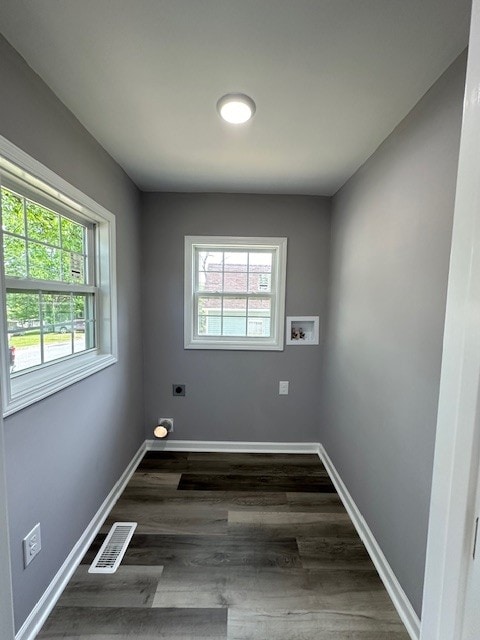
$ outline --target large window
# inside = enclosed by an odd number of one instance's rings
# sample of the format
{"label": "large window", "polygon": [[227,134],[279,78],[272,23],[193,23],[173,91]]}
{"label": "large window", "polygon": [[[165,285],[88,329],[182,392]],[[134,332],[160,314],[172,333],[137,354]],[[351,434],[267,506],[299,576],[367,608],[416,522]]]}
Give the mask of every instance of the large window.
{"label": "large window", "polygon": [[1,309],[4,416],[87,376],[116,361],[115,289],[114,284],[114,216],[93,201],[5,140],[0,138],[1,290]]}
{"label": "large window", "polygon": [[244,349],[283,350],[283,337],[287,238],[187,237],[185,241],[185,348],[218,349]]}

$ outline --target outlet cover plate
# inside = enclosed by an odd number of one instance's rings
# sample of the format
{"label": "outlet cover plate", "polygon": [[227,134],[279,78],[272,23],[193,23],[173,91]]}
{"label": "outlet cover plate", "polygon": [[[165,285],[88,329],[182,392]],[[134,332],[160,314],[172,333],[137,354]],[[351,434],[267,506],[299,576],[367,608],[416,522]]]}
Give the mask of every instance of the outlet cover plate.
{"label": "outlet cover plate", "polygon": [[288,395],[289,391],[289,381],[280,381],[279,384],[279,395]]}
{"label": "outlet cover plate", "polygon": [[24,565],[25,569],[39,552],[40,552],[41,548],[41,536],[40,523],[38,523],[27,535],[23,540],[23,545]]}

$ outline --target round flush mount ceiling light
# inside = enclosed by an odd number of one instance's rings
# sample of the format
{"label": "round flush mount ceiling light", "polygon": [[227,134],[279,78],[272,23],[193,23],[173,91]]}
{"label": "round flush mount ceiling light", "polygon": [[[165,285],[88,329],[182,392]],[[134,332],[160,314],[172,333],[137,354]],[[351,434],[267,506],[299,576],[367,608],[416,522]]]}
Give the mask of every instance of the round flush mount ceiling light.
{"label": "round flush mount ceiling light", "polygon": [[220,98],[217,103],[217,110],[222,119],[231,124],[243,124],[252,118],[255,112],[256,108],[255,102],[248,96],[243,94],[227,94]]}

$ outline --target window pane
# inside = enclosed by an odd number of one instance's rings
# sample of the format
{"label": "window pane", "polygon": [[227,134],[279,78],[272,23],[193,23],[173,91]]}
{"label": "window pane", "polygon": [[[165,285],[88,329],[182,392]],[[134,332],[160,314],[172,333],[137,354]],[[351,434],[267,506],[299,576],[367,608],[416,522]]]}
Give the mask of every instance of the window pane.
{"label": "window pane", "polygon": [[233,336],[242,337],[246,336],[246,316],[239,317],[224,316],[223,321],[223,336]]}
{"label": "window pane", "polygon": [[224,272],[224,291],[229,292],[247,292],[247,273],[230,273]]}
{"label": "window pane", "polygon": [[32,278],[46,280],[57,281],[61,281],[61,253],[59,249],[39,244],[31,241],[28,246],[29,260],[29,276]]}
{"label": "window pane", "polygon": [[245,336],[246,332],[247,298],[237,298],[225,297],[223,305],[223,335],[228,336]]}
{"label": "window pane", "polygon": [[199,315],[197,318],[197,334],[202,336],[207,335],[207,320],[206,315]]}
{"label": "window pane", "polygon": [[224,271],[229,272],[247,272],[248,256],[248,252],[225,252],[224,257]]}
{"label": "window pane", "polygon": [[249,292],[254,293],[267,292],[271,292],[271,274],[263,273],[249,273]]}
{"label": "window pane", "polygon": [[74,323],[77,323],[77,327],[84,330],[84,326],[85,320],[88,316],[87,309],[87,296],[84,294],[78,294],[73,296],[73,315]]}
{"label": "window pane", "polygon": [[70,252],[61,251],[61,275],[62,273],[61,281],[67,283],[71,283],[75,282],[75,278],[71,275],[71,257]]}
{"label": "window pane", "polygon": [[85,258],[83,255],[71,252],[61,251],[62,273],[62,282],[82,284],[86,283],[85,272]]}
{"label": "window pane", "polygon": [[94,321],[80,320],[74,320],[74,351],[77,352],[90,349],[95,346],[95,330]]}
{"label": "window pane", "polygon": [[247,336],[266,337],[270,337],[270,329],[271,323],[270,318],[258,317],[248,317]]}
{"label": "window pane", "polygon": [[[217,297],[211,298],[201,296],[198,300],[198,321],[197,330],[199,335],[221,335],[221,329],[222,299]],[[212,316],[216,318],[216,320],[212,320]]]}
{"label": "window pane", "polygon": [[92,294],[84,295],[73,295],[74,318],[73,320],[74,342],[74,352],[78,352],[93,348],[95,346],[94,323],[94,299]]}
{"label": "window pane", "polygon": [[198,271],[223,271],[223,252],[211,251],[197,251],[198,263]]}
{"label": "window pane", "polygon": [[222,299],[219,297],[212,297],[200,296],[198,302],[198,315],[221,315]]}
{"label": "window pane", "polygon": [[272,252],[251,252],[249,255],[249,271],[256,272],[260,272],[271,273],[272,269]]}
{"label": "window pane", "polygon": [[70,294],[46,293],[42,293],[42,307],[43,331],[53,333],[71,333],[72,327],[72,303]]}
{"label": "window pane", "polygon": [[44,361],[49,362],[72,354],[72,306],[70,294],[42,293],[41,297],[42,315],[42,325],[44,344]]}
{"label": "window pane", "polygon": [[201,319],[207,316],[221,316],[222,310],[222,302],[221,298],[216,298],[200,297],[198,301],[198,319],[199,317],[198,329],[199,333],[207,331],[207,325],[206,321]]}
{"label": "window pane", "polygon": [[215,292],[219,292],[219,293],[223,291],[223,272],[213,271],[209,272],[201,271],[198,275],[199,281],[198,286],[200,291]]}
{"label": "window pane", "polygon": [[4,252],[5,275],[8,276],[25,278],[27,274],[25,240],[7,235],[4,235],[4,242],[3,246]]}
{"label": "window pane", "polygon": [[66,331],[65,333],[61,333],[57,332],[44,335],[44,359],[46,363],[72,354],[72,335],[70,331]]}
{"label": "window pane", "polygon": [[6,304],[8,324],[8,335],[10,366],[11,372],[18,372],[41,363],[41,347],[39,301],[39,293],[27,293],[7,292],[6,299]]}
{"label": "window pane", "polygon": [[217,316],[204,316],[203,318],[199,318],[199,335],[216,336],[221,335],[221,329],[222,321],[221,317]]}
{"label": "window pane", "polygon": [[76,253],[85,254],[85,228],[81,225],[61,216],[62,248]]}
{"label": "window pane", "polygon": [[247,297],[225,297],[223,305],[223,315],[241,315],[246,316],[247,302]]}
{"label": "window pane", "polygon": [[251,298],[248,302],[248,316],[265,317],[271,317],[271,302],[270,298]]}
{"label": "window pane", "polygon": [[38,329],[34,331],[29,331],[23,336],[12,336],[10,333],[8,337],[9,347],[10,369],[10,373],[16,373],[29,368],[41,364],[41,348],[40,343],[41,337]]}
{"label": "window pane", "polygon": [[[14,291],[7,291],[6,300],[6,305],[8,325],[9,330],[14,328],[27,330],[33,328],[39,328],[40,324],[39,305],[39,298],[38,293],[22,293]],[[15,327],[11,326],[11,323],[15,323]]]}
{"label": "window pane", "polygon": [[27,237],[33,239],[41,241],[56,246],[60,246],[60,232],[59,215],[54,212],[26,199],[27,217]]}
{"label": "window pane", "polygon": [[2,228],[6,231],[20,235],[25,235],[23,203],[23,198],[15,194],[8,189],[2,188],[2,199],[1,203],[2,207]]}

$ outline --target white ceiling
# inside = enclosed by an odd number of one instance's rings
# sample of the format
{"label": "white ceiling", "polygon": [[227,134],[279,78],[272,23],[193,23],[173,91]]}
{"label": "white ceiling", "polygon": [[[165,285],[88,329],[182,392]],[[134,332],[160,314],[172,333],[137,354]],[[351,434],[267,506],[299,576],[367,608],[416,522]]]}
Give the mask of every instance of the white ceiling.
{"label": "white ceiling", "polygon": [[[331,195],[354,173],[467,45],[470,0],[0,0],[0,31],[73,113],[143,190],[299,193]],[[253,121],[235,129],[220,121],[215,109],[218,98],[227,92],[243,92],[253,97],[258,107]]]}

